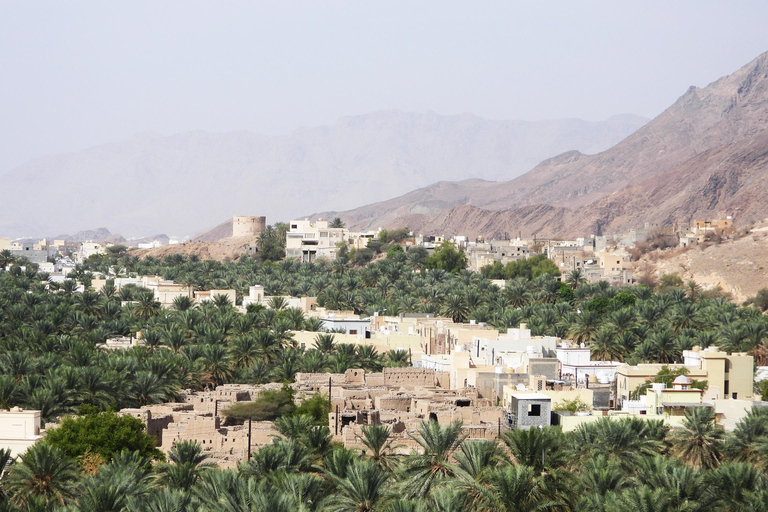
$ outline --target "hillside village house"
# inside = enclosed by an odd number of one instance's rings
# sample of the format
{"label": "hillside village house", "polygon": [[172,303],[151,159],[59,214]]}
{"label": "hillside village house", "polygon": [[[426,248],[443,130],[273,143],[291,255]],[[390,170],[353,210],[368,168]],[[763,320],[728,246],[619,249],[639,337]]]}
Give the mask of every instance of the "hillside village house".
{"label": "hillside village house", "polygon": [[706,235],[712,233],[724,233],[730,231],[733,227],[733,219],[730,215],[725,218],[720,219],[694,220],[691,227],[691,232],[697,236],[700,243]]}
{"label": "hillside village house", "polygon": [[331,228],[328,221],[320,219],[314,222],[304,218],[304,220],[292,220],[289,224],[289,229],[286,233],[286,259],[297,259],[302,262],[313,262],[320,258],[324,258],[330,261],[335,260],[339,246],[343,243],[347,243],[350,247],[359,249],[367,246],[368,242],[374,238],[375,234],[371,232],[360,233],[352,232],[346,228]]}
{"label": "hillside village house", "polygon": [[530,253],[527,243],[519,239],[514,240],[505,240],[485,242],[472,243],[467,246],[467,252],[469,267],[473,270],[479,272],[482,267],[493,264],[495,261],[499,261],[502,265],[515,261],[528,258]]}

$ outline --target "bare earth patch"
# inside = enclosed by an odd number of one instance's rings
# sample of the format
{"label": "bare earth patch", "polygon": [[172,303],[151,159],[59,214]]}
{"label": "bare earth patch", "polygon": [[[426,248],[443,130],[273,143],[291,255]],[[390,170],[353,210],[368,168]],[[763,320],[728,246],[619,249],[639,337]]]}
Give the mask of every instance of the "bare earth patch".
{"label": "bare earth patch", "polygon": [[732,293],[734,301],[741,302],[755,295],[759,289],[768,287],[768,220],[756,224],[747,234],[735,240],[728,240],[705,247],[700,246],[685,250],[677,250],[649,253],[638,262],[638,266],[651,264],[657,276],[664,274],[676,274],[681,276],[684,281],[693,280],[705,288],[721,286],[723,290]]}

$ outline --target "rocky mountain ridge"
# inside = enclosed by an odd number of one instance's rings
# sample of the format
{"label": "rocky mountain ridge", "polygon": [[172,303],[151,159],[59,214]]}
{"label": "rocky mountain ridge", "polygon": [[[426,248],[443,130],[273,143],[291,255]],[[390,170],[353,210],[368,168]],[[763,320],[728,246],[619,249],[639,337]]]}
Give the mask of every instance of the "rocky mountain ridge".
{"label": "rocky mountain ridge", "polygon": [[703,88],[691,87],[667,110],[610,149],[594,155],[570,151],[544,161],[522,176],[505,182],[441,182],[394,199],[345,212],[325,212],[326,217],[338,215],[352,227],[361,229],[407,226],[420,232],[460,233],[470,235],[499,236],[506,232],[522,230],[524,235],[573,236],[619,230],[640,226],[645,221],[668,223],[731,214],[743,224],[768,216],[766,156],[768,117],[768,56],[767,52],[732,74],[722,78]]}

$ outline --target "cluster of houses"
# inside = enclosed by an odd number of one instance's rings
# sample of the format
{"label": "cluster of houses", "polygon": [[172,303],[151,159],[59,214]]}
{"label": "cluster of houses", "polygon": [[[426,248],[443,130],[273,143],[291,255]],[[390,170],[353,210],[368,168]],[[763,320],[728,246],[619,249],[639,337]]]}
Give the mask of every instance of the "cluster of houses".
{"label": "cluster of houses", "polygon": [[[506,429],[559,425],[567,432],[586,422],[631,417],[662,420],[672,426],[679,426],[688,407],[712,407],[721,426],[730,430],[754,405],[766,405],[754,393],[753,357],[744,353],[726,353],[712,347],[684,351],[682,363],[664,365],[671,370],[684,369],[669,387],[655,379],[664,366],[653,364],[628,365],[619,361],[593,361],[588,347],[552,336],[534,336],[525,323],[503,332],[479,322],[459,323],[429,314],[386,315],[384,311],[365,318],[350,311],[332,311],[319,307],[314,297],[269,297],[261,285],[253,285],[237,307],[244,311],[252,304],[298,308],[307,316],[320,319],[325,330],[334,332],[335,342],[373,346],[380,354],[392,350],[407,353],[410,366],[370,373],[354,368],[342,374],[298,374],[294,385],[297,401],[321,392],[332,402],[327,424],[335,440],[349,447],[358,446],[363,425],[389,425],[403,452],[418,448],[413,439],[422,420],[449,423],[460,419],[469,439],[492,439]],[[225,426],[223,410],[232,403],[252,400],[277,385],[222,385],[211,391],[184,391],[179,402],[120,411],[141,419],[166,453],[179,440],[198,440],[210,458],[226,467],[244,459],[251,450],[270,442],[277,433],[271,422],[255,422],[250,426]],[[511,261],[528,257],[535,245],[566,271],[580,269],[588,275],[631,280],[620,246],[660,235],[658,227],[646,225],[646,229],[612,237],[597,236],[568,242],[550,240],[485,242],[454,239],[477,265],[484,266],[490,261]],[[322,221],[313,222],[292,220],[287,237],[288,256],[307,261],[334,257],[340,240],[356,247],[365,247],[377,233],[354,233]],[[114,278],[116,289],[130,285],[150,290],[164,307],[170,307],[178,296],[202,302],[223,295],[234,306],[238,302],[235,290],[199,290],[154,276]],[[9,447],[16,455],[41,438],[40,412],[17,409],[0,412],[0,447]],[[733,228],[729,218],[716,221],[697,221],[684,229],[695,237],[675,235],[680,245],[702,242],[709,235]],[[310,349],[318,333],[300,331],[292,333],[297,346]],[[106,342],[104,349],[129,349],[141,341],[116,339]],[[432,249],[443,241],[438,237],[416,237],[411,241]],[[263,222],[243,219],[240,228],[251,233]],[[95,278],[91,285],[98,290],[106,284],[106,278]],[[707,383],[705,389],[693,386],[694,381]],[[587,261],[581,252],[593,255]]]}
{"label": "cluster of houses", "polygon": [[[696,220],[689,224],[676,224],[669,228],[653,223],[645,223],[643,228],[610,235],[592,235],[571,240],[536,238],[528,239],[518,238],[486,241],[481,237],[473,241],[464,236],[412,235],[405,242],[406,247],[419,246],[429,251],[435,250],[443,241],[448,240],[466,252],[470,269],[478,272],[484,267],[499,262],[503,265],[539,254],[546,254],[565,275],[578,269],[588,282],[605,281],[618,285],[634,283],[632,259],[629,251],[638,244],[661,238],[665,246],[692,247],[703,242],[712,235],[727,233],[733,230],[733,221],[731,217],[720,219]],[[286,236],[286,257],[304,262],[313,262],[321,258],[331,262],[336,259],[339,247],[343,244],[356,249],[366,247],[369,241],[378,239],[379,231],[355,232],[343,227],[332,227],[328,220],[291,220]]]}
{"label": "cluster of houses", "polygon": [[[361,317],[351,312],[324,310],[310,296],[279,301],[321,319],[325,328],[334,331],[335,342],[371,346],[381,353],[391,350],[407,352],[410,366],[370,373],[354,368],[342,374],[298,374],[294,385],[297,402],[318,393],[331,399],[328,427],[335,440],[349,447],[359,446],[362,426],[384,424],[391,428],[397,444],[405,452],[418,447],[413,439],[421,421],[451,422],[460,420],[469,439],[492,439],[506,429],[558,425],[568,432],[587,422],[628,417],[660,419],[674,427],[681,424],[687,407],[712,407],[721,426],[731,430],[753,405],[765,405],[754,394],[753,356],[742,353],[727,354],[714,347],[685,351],[682,363],[666,365],[669,369],[686,368],[670,387],[653,381],[663,366],[656,364],[628,365],[620,362],[592,361],[589,348],[553,336],[534,336],[525,324],[503,332],[478,322],[459,323],[425,314]],[[250,451],[269,443],[277,433],[270,422],[255,422],[251,425],[225,425],[223,410],[232,403],[253,400],[265,390],[278,388],[278,384],[256,386],[227,384],[210,391],[184,391],[178,403],[159,404],[120,411],[141,419],[166,453],[179,440],[197,440],[211,459],[225,466],[237,464]],[[39,411],[16,410],[0,412],[0,446],[12,448],[16,455],[42,437]],[[156,278],[145,277],[129,283],[152,289],[165,305],[178,290]],[[244,302],[270,306],[276,302],[255,285]],[[292,333],[297,345],[311,349],[318,333],[301,331]],[[137,344],[135,340],[114,340],[104,349],[129,349]],[[231,296],[228,290],[217,290],[196,298],[204,301],[217,294]],[[691,386],[693,381],[706,382],[706,390]]]}

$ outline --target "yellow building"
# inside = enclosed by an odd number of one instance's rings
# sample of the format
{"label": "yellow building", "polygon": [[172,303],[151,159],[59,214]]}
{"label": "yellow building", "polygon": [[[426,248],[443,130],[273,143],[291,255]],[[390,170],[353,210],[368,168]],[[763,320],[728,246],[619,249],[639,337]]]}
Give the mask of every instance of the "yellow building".
{"label": "yellow building", "polygon": [[620,401],[630,399],[632,393],[641,385],[652,381],[662,367],[666,366],[671,369],[685,367],[688,371],[688,378],[707,381],[708,387],[704,395],[706,399],[716,400],[725,398],[740,399],[753,399],[754,372],[753,367],[753,357],[744,353],[728,354],[713,346],[703,350],[696,346],[691,351],[684,351],[684,364],[658,364],[622,365],[617,370],[617,396]]}

